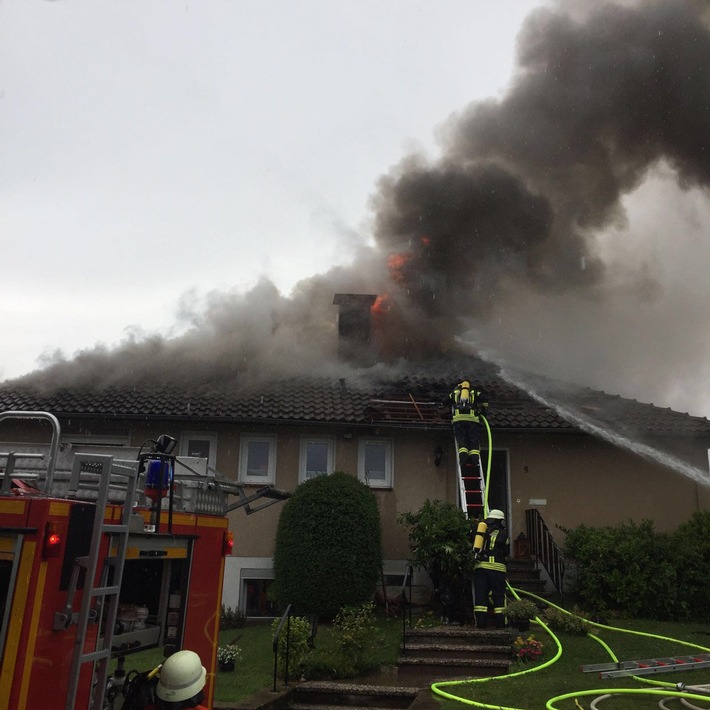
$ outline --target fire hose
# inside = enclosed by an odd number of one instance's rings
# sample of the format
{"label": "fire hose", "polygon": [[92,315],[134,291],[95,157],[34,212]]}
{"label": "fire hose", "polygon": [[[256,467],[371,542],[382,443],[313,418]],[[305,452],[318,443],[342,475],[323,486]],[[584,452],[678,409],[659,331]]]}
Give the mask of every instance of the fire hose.
{"label": "fire hose", "polygon": [[[652,680],[637,676],[630,676],[638,681],[663,688],[664,689],[630,689],[608,688],[575,691],[550,698],[546,704],[546,710],[559,710],[555,703],[570,699],[579,707],[578,698],[588,696],[596,696],[596,702],[614,695],[649,696],[661,696],[661,702],[670,698],[678,698],[689,708],[701,708],[688,704],[688,699],[710,702],[709,691],[705,686],[688,686]],[[488,704],[459,696],[444,689],[464,685],[469,686],[478,683],[517,677],[541,671],[557,662],[564,652],[560,640],[539,617],[534,617],[534,622],[541,626],[553,640],[556,646],[556,651],[553,657],[539,666],[498,676],[452,681],[443,681],[432,684],[431,689],[436,695],[472,706],[494,710],[526,710],[522,708]],[[673,642],[707,652],[708,648],[670,637],[595,623],[598,628]],[[488,514],[488,495],[492,453],[492,437],[487,419],[481,414],[487,432],[488,442],[488,459],[485,483],[484,506],[484,515]],[[530,592],[513,588],[508,584],[508,588],[516,599],[520,599],[518,591],[573,617],[578,616],[561,607]],[[602,645],[613,660],[619,662],[612,649],[601,639],[590,632],[588,636]]]}

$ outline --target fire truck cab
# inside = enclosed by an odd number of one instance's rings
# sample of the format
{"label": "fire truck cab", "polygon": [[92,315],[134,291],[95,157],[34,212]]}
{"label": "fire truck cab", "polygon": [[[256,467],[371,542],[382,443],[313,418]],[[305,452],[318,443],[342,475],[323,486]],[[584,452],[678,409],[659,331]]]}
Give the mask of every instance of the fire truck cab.
{"label": "fire truck cab", "polygon": [[[60,451],[60,425],[52,414],[41,412],[4,412],[0,418],[40,419],[50,423],[53,432],[50,446],[0,452],[0,708],[61,710],[121,708],[123,697],[114,699],[109,678],[110,660],[152,647],[164,648],[165,655],[182,648],[196,651],[207,671],[205,693],[210,707],[213,699],[225,556],[231,553],[232,536],[228,529],[227,511],[249,504],[239,486],[208,468],[205,460],[184,461],[171,455],[171,437],[163,436],[147,442],[133,459],[123,458],[124,451],[103,454]],[[275,502],[286,494],[261,491]],[[227,495],[240,494],[241,500],[230,507]]]}

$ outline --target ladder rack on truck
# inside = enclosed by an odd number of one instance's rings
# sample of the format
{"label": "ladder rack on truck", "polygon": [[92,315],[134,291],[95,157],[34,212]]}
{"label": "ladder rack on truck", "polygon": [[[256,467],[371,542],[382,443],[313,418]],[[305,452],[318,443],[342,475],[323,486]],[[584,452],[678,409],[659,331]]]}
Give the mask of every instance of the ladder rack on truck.
{"label": "ladder rack on truck", "polygon": [[[208,671],[205,689],[208,705],[212,706],[225,556],[232,552],[227,513],[242,506],[249,513],[286,498],[288,494],[268,486],[248,496],[240,485],[208,467],[204,459],[180,459],[161,449],[164,437],[160,437],[145,451],[113,447],[106,453],[76,451],[76,447],[62,446],[59,421],[47,412],[0,412],[0,425],[9,420],[29,420],[51,426],[51,444],[0,445],[0,707],[37,708],[48,710],[102,710],[113,707],[107,683],[110,659],[149,648],[163,647],[166,652],[187,648],[197,652]],[[158,473],[157,494],[148,479]],[[122,697],[113,705],[120,708]]]}

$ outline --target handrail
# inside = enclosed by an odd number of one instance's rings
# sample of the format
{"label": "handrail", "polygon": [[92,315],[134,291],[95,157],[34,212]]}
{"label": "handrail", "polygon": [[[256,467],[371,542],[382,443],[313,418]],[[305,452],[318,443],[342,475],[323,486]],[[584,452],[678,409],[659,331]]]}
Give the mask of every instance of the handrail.
{"label": "handrail", "polygon": [[538,510],[529,508],[526,512],[526,519],[527,535],[530,541],[531,551],[544,566],[556,590],[564,597],[565,558],[559,546],[558,546]]}
{"label": "handrail", "polygon": [[[0,413],[0,422],[6,419],[36,419],[49,421],[52,427],[52,435],[49,458],[47,464],[47,476],[45,482],[44,493],[48,494],[51,490],[55,469],[58,450],[61,436],[60,433],[60,425],[58,419],[53,415],[47,412],[35,411],[15,411],[11,410]],[[5,484],[5,478],[9,479],[14,465],[14,452],[10,452],[9,459],[10,464],[3,475],[3,484]]]}
{"label": "handrail", "polygon": [[273,692],[276,692],[278,655],[280,636],[284,623],[286,623],[286,651],[285,674],[284,681],[286,686],[288,686],[288,673],[290,646],[290,630],[291,604],[289,604],[281,618],[273,637],[274,666],[273,685]]}
{"label": "handrail", "polygon": [[[411,563],[406,566],[401,590],[402,606],[402,655],[406,657],[406,633],[407,619],[409,622],[409,626],[411,629],[412,601],[412,588],[413,566]],[[409,598],[407,598],[406,591],[408,587],[409,593]]]}

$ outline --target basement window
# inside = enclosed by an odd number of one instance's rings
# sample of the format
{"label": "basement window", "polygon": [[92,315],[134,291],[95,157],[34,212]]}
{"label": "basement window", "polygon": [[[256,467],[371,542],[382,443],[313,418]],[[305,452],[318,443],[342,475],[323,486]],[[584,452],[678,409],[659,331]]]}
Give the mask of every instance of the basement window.
{"label": "basement window", "polygon": [[371,488],[391,488],[393,484],[393,445],[391,440],[379,439],[360,439],[358,450],[358,478]]}
{"label": "basement window", "polygon": [[322,475],[327,475],[333,473],[334,451],[334,440],[330,438],[302,438],[300,452],[299,477],[300,482]]}
{"label": "basement window", "polygon": [[276,435],[242,435],[240,447],[239,480],[244,483],[265,484],[275,484],[276,456]]}

